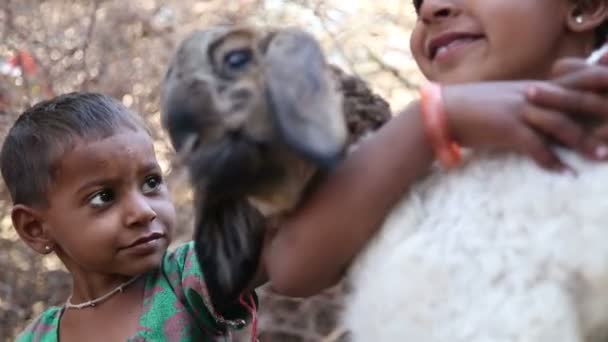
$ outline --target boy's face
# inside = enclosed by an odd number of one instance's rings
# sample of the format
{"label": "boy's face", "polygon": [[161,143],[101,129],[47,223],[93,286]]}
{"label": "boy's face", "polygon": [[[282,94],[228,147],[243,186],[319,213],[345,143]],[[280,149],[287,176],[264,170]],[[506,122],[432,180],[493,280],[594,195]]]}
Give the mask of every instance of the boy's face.
{"label": "boy's face", "polygon": [[553,61],[569,52],[564,42],[566,30],[565,21],[571,10],[566,0],[424,0],[419,7],[419,17],[412,35],[410,43],[415,59],[425,76],[431,80],[446,83],[492,80],[525,79],[546,79]]}
{"label": "boy's face", "polygon": [[53,182],[49,188],[48,195],[49,206],[42,211],[43,224],[47,233],[54,242],[54,250],[71,272],[129,275],[141,274],[158,266],[171,239],[175,222],[175,210],[161,176],[161,170],[156,160],[153,142],[145,131],[124,130],[106,138],[94,141],[80,141],[59,160]]}

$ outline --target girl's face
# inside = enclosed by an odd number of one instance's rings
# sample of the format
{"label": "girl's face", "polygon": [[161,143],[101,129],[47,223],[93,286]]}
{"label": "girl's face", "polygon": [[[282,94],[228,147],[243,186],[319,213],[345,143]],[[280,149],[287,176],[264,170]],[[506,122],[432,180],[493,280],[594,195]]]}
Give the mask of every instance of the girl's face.
{"label": "girl's face", "polygon": [[580,44],[573,40],[566,24],[572,13],[571,3],[566,0],[416,0],[414,4],[419,16],[410,43],[415,60],[424,74],[429,80],[445,83],[517,79],[546,79],[554,61],[563,56],[580,54]]}

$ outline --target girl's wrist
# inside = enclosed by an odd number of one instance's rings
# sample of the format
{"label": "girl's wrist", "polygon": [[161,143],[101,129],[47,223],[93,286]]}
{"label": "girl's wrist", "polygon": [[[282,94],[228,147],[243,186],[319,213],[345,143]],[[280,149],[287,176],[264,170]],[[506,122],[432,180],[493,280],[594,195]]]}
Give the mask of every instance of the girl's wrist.
{"label": "girl's wrist", "polygon": [[421,87],[420,92],[420,110],[423,126],[427,137],[433,149],[435,156],[445,168],[452,168],[458,166],[461,161],[461,156],[460,147],[453,133],[453,123],[448,117],[443,96],[443,89],[438,83],[429,83]]}

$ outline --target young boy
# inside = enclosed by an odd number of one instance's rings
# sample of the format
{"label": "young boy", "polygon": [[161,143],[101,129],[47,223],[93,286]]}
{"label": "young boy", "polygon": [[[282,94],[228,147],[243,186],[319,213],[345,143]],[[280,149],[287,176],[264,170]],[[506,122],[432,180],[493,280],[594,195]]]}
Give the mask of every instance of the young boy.
{"label": "young boy", "polygon": [[117,101],[106,96],[90,93],[72,93],[39,103],[20,116],[6,137],[1,156],[1,170],[14,204],[12,219],[20,238],[40,254],[55,253],[71,274],[73,283],[72,293],[64,306],[49,308],[20,335],[19,341],[214,341],[219,337],[229,337],[230,329],[244,327],[248,311],[239,305],[221,315],[213,310],[208,299],[203,274],[193,254],[192,243],[186,243],[170,254],[167,250],[174,232],[175,211],[156,159],[152,140],[143,123]]}

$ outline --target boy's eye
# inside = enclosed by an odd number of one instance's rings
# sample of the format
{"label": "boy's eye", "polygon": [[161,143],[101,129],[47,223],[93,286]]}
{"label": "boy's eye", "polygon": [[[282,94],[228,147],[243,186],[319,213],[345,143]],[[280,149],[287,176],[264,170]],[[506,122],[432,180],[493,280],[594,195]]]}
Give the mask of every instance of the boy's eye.
{"label": "boy's eye", "polygon": [[142,187],[142,192],[145,194],[153,193],[159,190],[160,187],[162,183],[162,178],[159,176],[151,176],[147,178],[146,179]]}
{"label": "boy's eye", "polygon": [[109,190],[103,190],[96,193],[91,197],[89,201],[90,205],[97,208],[104,207],[108,205],[108,203],[113,201],[115,197],[113,192]]}

